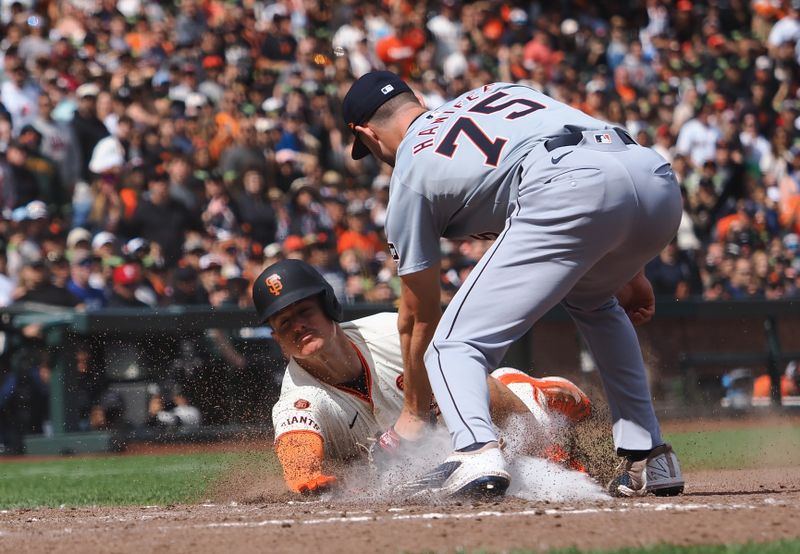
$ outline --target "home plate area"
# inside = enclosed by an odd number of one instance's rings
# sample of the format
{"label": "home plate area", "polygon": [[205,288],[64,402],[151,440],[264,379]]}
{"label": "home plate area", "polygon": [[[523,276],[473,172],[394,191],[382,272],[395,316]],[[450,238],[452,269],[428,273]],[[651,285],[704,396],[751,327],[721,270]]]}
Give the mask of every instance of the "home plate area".
{"label": "home plate area", "polygon": [[74,508],[0,511],[0,540],[4,551],[15,552],[170,552],[366,552],[381,551],[400,552],[476,550],[501,551],[520,549],[543,551],[556,547],[603,548],[669,543],[682,545],[721,543],[763,542],[798,537],[795,521],[800,521],[800,467],[751,470],[735,470],[686,473],[687,493],[671,498],[612,499],[605,497],[558,501],[526,499],[511,496],[493,503],[452,503],[433,506],[403,504],[345,498],[299,501],[268,492],[243,502],[228,500],[181,506],[110,508]]}

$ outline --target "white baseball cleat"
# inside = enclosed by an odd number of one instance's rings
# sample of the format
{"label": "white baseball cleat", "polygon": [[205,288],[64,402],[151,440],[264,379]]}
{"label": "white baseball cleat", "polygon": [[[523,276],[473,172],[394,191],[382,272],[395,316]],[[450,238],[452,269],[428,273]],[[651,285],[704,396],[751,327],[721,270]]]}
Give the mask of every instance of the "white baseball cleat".
{"label": "white baseball cleat", "polygon": [[503,496],[510,483],[510,476],[506,469],[505,461],[497,442],[491,442],[472,452],[454,452],[441,464],[418,479],[396,487],[396,492],[408,499],[427,499],[466,498],[485,499]]}
{"label": "white baseball cleat", "polygon": [[682,493],[685,485],[678,460],[670,444],[664,444],[651,450],[645,459],[638,461],[623,459],[618,468],[619,474],[608,484],[608,491],[612,496],[621,497],[643,496],[648,493],[652,493],[658,496],[674,496]]}

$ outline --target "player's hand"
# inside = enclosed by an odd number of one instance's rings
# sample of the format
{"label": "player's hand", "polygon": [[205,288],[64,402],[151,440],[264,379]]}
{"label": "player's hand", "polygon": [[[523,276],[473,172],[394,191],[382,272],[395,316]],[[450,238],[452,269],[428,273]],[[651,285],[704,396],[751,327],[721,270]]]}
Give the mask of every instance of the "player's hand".
{"label": "player's hand", "polygon": [[298,485],[296,492],[306,495],[310,495],[319,494],[327,491],[334,487],[337,482],[337,478],[335,476],[327,475],[320,475]]}
{"label": "player's hand", "polygon": [[399,435],[394,427],[390,427],[387,431],[370,440],[370,444],[368,450],[368,459],[370,467],[374,471],[380,473],[400,463],[405,459],[409,457],[414,457],[419,448],[423,446],[423,441],[419,440],[407,440]]}
{"label": "player's hand", "polygon": [[645,276],[643,272],[639,272],[636,276],[621,289],[616,295],[619,302],[634,325],[640,325],[650,321],[655,313],[655,299],[653,289],[649,281]]}
{"label": "player's hand", "polygon": [[431,425],[431,416],[429,412],[422,416],[417,415],[404,408],[394,425],[387,433],[390,431],[394,432],[400,438],[408,440],[416,440],[424,435],[428,426]]}
{"label": "player's hand", "polygon": [[384,470],[395,460],[399,459],[401,447],[405,441],[396,433],[394,427],[390,427],[388,430],[381,434],[376,436],[374,440],[371,439],[367,453],[370,467],[374,470],[379,472]]}
{"label": "player's hand", "polygon": [[423,438],[429,426],[435,425],[436,412],[432,410],[429,418],[425,420],[418,433],[413,439],[408,439],[398,434],[396,426],[392,426],[388,430],[372,439],[367,450],[368,459],[370,466],[373,471],[381,472],[409,457],[414,457],[419,450],[425,445]]}

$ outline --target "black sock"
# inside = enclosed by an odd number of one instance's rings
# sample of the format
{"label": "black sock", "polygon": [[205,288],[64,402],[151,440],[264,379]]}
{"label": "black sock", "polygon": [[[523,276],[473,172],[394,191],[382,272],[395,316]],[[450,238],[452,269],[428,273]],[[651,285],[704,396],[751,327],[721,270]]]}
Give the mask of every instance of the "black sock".
{"label": "black sock", "polygon": [[477,442],[465,447],[457,450],[457,452],[470,452],[478,450],[487,444],[489,443],[487,442]]}
{"label": "black sock", "polygon": [[617,456],[625,457],[632,462],[635,462],[643,460],[648,456],[651,450],[629,450],[621,448],[617,448]]}

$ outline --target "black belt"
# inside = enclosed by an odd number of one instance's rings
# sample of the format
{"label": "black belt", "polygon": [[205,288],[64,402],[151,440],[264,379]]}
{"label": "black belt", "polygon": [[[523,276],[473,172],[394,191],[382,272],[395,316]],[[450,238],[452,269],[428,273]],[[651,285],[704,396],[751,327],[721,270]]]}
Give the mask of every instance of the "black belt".
{"label": "black belt", "polygon": [[[576,131],[546,140],[544,145],[547,151],[550,152],[558,148],[566,146],[573,146],[579,144],[583,139],[583,131]],[[615,132],[626,145],[635,144],[636,143],[626,130],[619,128],[610,129]],[[602,130],[597,130],[598,133],[608,131],[608,129],[604,129]]]}

